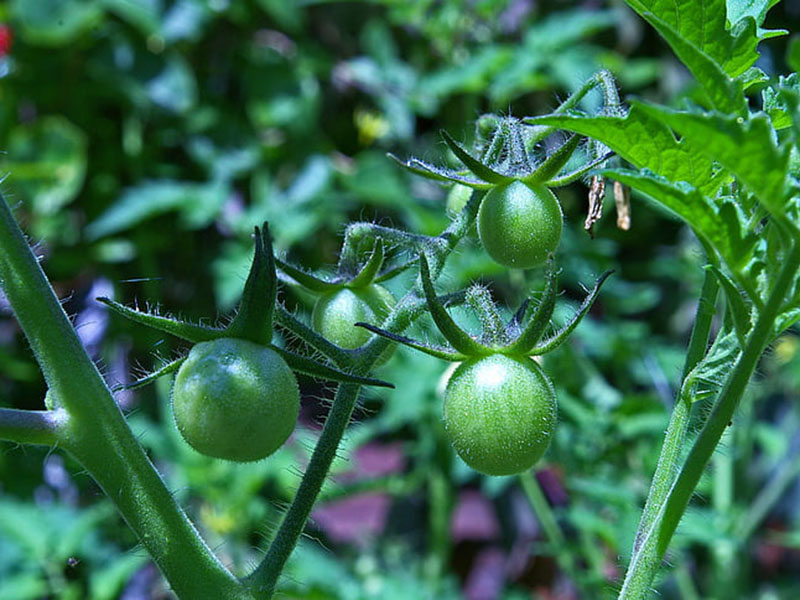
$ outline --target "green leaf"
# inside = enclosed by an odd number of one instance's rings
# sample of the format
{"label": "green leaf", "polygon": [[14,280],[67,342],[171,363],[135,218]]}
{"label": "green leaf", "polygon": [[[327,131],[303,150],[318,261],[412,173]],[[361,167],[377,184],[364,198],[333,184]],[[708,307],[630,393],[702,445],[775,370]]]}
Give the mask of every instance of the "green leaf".
{"label": "green leaf", "polygon": [[146,220],[169,212],[178,211],[182,214],[184,224],[190,228],[199,228],[204,226],[214,218],[226,199],[227,184],[219,183],[198,183],[167,180],[145,181],[136,187],[129,188],[100,216],[86,227],[86,235],[91,240],[125,231]]}
{"label": "green leaf", "polygon": [[194,75],[188,62],[179,55],[175,55],[166,61],[166,65],[160,74],[148,82],[147,91],[150,98],[153,103],[173,113],[184,114],[191,110],[197,101],[197,86]]}
{"label": "green leaf", "polygon": [[727,0],[727,12],[728,20],[734,29],[741,21],[751,17],[757,26],[757,35],[759,40],[765,39],[786,34],[786,30],[768,30],[761,28],[766,17],[766,13],[782,0]]}
{"label": "green leaf", "polygon": [[626,0],[630,7],[643,16],[649,12],[672,29],[685,41],[707,56],[733,78],[745,72],[759,57],[756,47],[760,40],[779,35],[784,32],[762,30],[757,28],[763,21],[767,11],[778,0],[728,0],[727,6],[725,0],[695,0],[679,2],[672,0]]}
{"label": "green leaf", "polygon": [[603,174],[635,189],[649,197],[678,216],[691,226],[701,240],[714,249],[734,273],[739,273],[750,260],[757,240],[753,232],[747,232],[742,222],[745,218],[735,211],[733,205],[728,203],[716,204],[702,194],[696,189],[684,183],[673,183],[648,171],[638,172],[625,169],[608,169]]}
{"label": "green leaf", "polygon": [[[741,83],[730,78],[723,68],[719,58],[706,53],[706,49],[713,50],[718,47],[704,42],[719,38],[724,31],[724,25],[721,29],[716,26],[721,0],[708,1],[701,0],[680,5],[693,7],[700,12],[687,14],[686,19],[678,17],[677,22],[673,24],[675,13],[679,13],[680,9],[674,10],[674,2],[669,10],[657,0],[652,3],[659,7],[665,15],[670,16],[670,21],[665,20],[653,13],[641,8],[646,3],[641,0],[628,0],[629,4],[646,20],[650,23],[669,44],[678,57],[691,72],[705,91],[712,106],[721,112],[743,114],[748,110]],[[709,4],[707,15],[702,12],[705,4]],[[724,3],[722,7],[724,24]],[[677,23],[682,23],[679,30]],[[689,19],[697,19],[694,23]],[[706,27],[712,27],[708,32]],[[747,64],[744,70],[751,65]]]}
{"label": "green leaf", "polygon": [[767,87],[762,90],[762,108],[769,116],[772,121],[773,127],[778,130],[792,126],[791,107],[787,105],[784,95],[786,90],[790,90],[795,93],[800,92],[800,75],[797,73],[791,73],[788,77],[780,76],[777,85]]}
{"label": "green leaf", "polygon": [[685,140],[678,141],[667,126],[634,105],[626,116],[591,116],[574,113],[565,115],[552,115],[525,119],[529,123],[555,126],[589,136],[601,142],[637,168],[650,170],[672,181],[684,181],[709,195],[713,195],[720,183],[713,179],[712,161],[693,145]]}
{"label": "green leaf", "polygon": [[766,210],[780,217],[784,216],[787,199],[785,190],[789,155],[788,146],[778,147],[776,134],[767,115],[761,113],[746,119],[714,113],[705,114],[675,111],[653,105],[638,104],[641,109],[674,129],[708,157],[718,162],[735,176],[753,192]]}
{"label": "green leaf", "polygon": [[20,125],[11,130],[6,147],[7,155],[2,162],[2,169],[10,172],[12,176],[9,182],[18,191],[21,198],[30,204],[34,213],[52,215],[74,200],[82,188],[87,168],[87,138],[83,131],[61,116],[45,116],[30,124]]}
{"label": "green leaf", "polygon": [[717,393],[721,387],[726,375],[741,352],[738,336],[732,331],[721,330],[717,336],[707,354],[692,370],[685,378],[681,387],[680,396],[693,402],[707,398]]}
{"label": "green leaf", "polygon": [[45,46],[61,46],[70,43],[99,22],[104,15],[99,2],[91,0],[12,0],[11,13],[13,20],[20,25],[20,34],[27,43]]}

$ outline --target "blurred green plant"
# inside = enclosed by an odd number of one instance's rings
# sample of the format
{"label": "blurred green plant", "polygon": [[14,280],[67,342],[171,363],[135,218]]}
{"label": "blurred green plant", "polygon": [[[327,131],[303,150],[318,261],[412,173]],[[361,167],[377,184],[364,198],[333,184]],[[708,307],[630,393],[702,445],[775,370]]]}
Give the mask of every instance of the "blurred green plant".
{"label": "blurred green plant", "polygon": [[[434,235],[447,224],[441,188],[407,178],[385,159],[384,150],[436,160],[433,137],[439,128],[469,138],[465,124],[486,111],[547,112],[599,68],[609,68],[625,90],[664,102],[704,101],[702,90],[624,6],[598,11],[584,3],[328,2],[46,2],[38,0],[0,5],[0,19],[13,26],[14,44],[0,60],[0,135],[8,177],[2,185],[38,247],[57,290],[110,380],[129,381],[126,362],[151,364],[154,348],[169,362],[176,352],[173,343],[98,314],[89,298],[111,294],[127,303],[140,296],[191,319],[227,312],[237,304],[251,254],[251,228],[267,219],[286,258],[314,270],[333,261],[344,222],[362,217]],[[399,351],[379,375],[404,385],[396,391],[365,394],[319,499],[323,506],[375,492],[391,498],[390,524],[366,542],[338,542],[322,519],[307,530],[336,552],[324,556],[331,578],[318,577],[301,544],[280,586],[296,596],[369,597],[391,589],[395,565],[415,564],[412,588],[433,597],[472,592],[473,580],[491,581],[496,597],[513,597],[549,587],[584,597],[607,596],[633,543],[648,476],[656,469],[658,441],[666,427],[684,356],[683,343],[704,278],[697,266],[704,249],[657,205],[634,204],[633,230],[622,233],[599,221],[592,241],[567,224],[558,257],[567,294],[554,313],[555,325],[564,323],[581,295],[580,283],[611,267],[619,271],[604,287],[600,320],[589,315],[570,342],[544,359],[559,396],[560,423],[548,454],[531,481],[478,478],[449,450],[440,421],[442,365],[434,359]],[[792,332],[778,337],[751,392],[762,400],[742,403],[710,476],[704,476],[669,555],[670,566],[657,586],[664,598],[733,595],[793,597],[800,593],[792,573],[799,517],[790,500],[795,479],[797,346]],[[238,467],[197,455],[180,439],[170,421],[168,381],[152,389],[118,396],[140,440],[207,540],[239,574],[258,560],[297,484],[295,465],[305,465],[325,409],[306,400],[296,438],[266,462]],[[0,298],[0,403],[15,408],[40,409],[44,387],[5,303]],[[760,46],[761,58],[745,83],[751,107],[763,105],[780,137],[789,135],[792,113],[777,90],[796,86],[792,78],[779,82],[785,46],[789,68],[797,71],[796,45],[776,39]],[[514,306],[539,285],[537,273],[507,272],[490,261],[469,236],[444,268],[442,284],[459,289],[478,276],[492,281],[494,296]],[[0,480],[8,498],[33,499],[46,450],[7,448],[0,456]],[[790,6],[728,2],[727,15],[744,56],[753,57],[753,31],[746,16],[796,31]],[[409,463],[393,473],[350,481],[359,448],[386,442],[399,443]],[[458,533],[463,491],[478,489],[501,526],[499,532]],[[49,594],[88,596],[90,568],[70,570],[68,589],[49,588]],[[559,194],[569,225],[578,222],[582,192],[571,186]],[[68,464],[86,507],[100,499],[79,465]],[[300,312],[311,307],[313,297],[293,286],[285,301]],[[329,398],[329,391],[301,378],[303,396]],[[690,442],[706,416],[698,401],[687,436]],[[111,535],[121,549],[133,544],[119,523]],[[406,274],[387,286],[396,296],[413,283]],[[478,324],[456,306],[451,312],[468,328]],[[49,571],[64,571],[64,556],[47,558]],[[432,336],[429,322],[420,320],[414,336]],[[24,573],[31,560],[13,563],[8,574]],[[331,584],[335,575],[349,582],[346,594]],[[503,553],[505,563],[492,562],[489,549]],[[580,108],[590,112],[600,100],[593,96]],[[703,187],[690,173],[673,176]],[[42,208],[53,201],[65,203],[49,213]],[[456,167],[455,156],[445,153],[440,160]],[[692,154],[696,166],[708,164],[702,154]],[[175,238],[176,227],[198,232]],[[127,556],[106,544],[107,556]],[[12,152],[12,136],[24,141]]]}

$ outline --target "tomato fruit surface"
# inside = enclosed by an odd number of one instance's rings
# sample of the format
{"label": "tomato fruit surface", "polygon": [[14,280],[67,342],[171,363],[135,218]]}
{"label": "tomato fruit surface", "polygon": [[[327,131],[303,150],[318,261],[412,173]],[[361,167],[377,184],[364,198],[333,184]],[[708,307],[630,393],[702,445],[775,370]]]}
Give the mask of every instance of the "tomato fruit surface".
{"label": "tomato fruit surface", "polygon": [[552,384],[539,365],[527,357],[517,358],[496,354],[464,361],[454,372],[447,384],[444,397],[443,416],[447,435],[457,452],[468,465],[477,471],[490,475],[510,475],[529,469],[541,458],[548,446],[556,425],[557,417],[556,396]]}
{"label": "tomato fruit surface", "polygon": [[267,457],[283,445],[295,427],[299,410],[299,391],[296,378],[282,357],[270,348],[241,339],[223,338],[196,344],[178,371],[173,387],[173,410],[177,426],[184,439],[197,451],[208,456],[241,462],[258,460]]}
{"label": "tomato fruit surface", "polygon": [[[381,324],[396,303],[390,292],[378,284],[371,284],[362,288],[344,288],[323,295],[317,300],[312,313],[312,324],[315,330],[334,343],[344,348],[355,349],[365,344],[374,335],[367,330],[353,325],[357,322],[365,322],[377,326]],[[379,357],[378,364],[385,362],[391,355],[396,345],[392,344]]]}
{"label": "tomato fruit surface", "polygon": [[551,190],[545,186],[530,186],[520,181],[513,182],[495,187],[488,192],[481,203],[478,215],[478,231],[481,242],[489,256],[498,263],[508,267],[524,269],[534,267],[544,262],[550,253],[554,252],[558,246],[561,236],[563,216],[559,202]]}

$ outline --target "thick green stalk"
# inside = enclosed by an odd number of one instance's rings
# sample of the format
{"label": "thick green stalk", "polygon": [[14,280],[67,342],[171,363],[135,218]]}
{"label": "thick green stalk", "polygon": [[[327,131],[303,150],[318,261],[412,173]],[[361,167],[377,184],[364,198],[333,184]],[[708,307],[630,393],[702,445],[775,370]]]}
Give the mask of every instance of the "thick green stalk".
{"label": "thick green stalk", "polygon": [[244,581],[258,598],[272,598],[278,579],[302,532],[327,475],[331,464],[336,455],[339,443],[349,422],[357,399],[360,386],[349,384],[339,385],[333,404],[302,480],[292,503],[285,516],[264,560]]}
{"label": "thick green stalk", "polygon": [[241,584],[218,561],[199,536],[168,490],[131,431],[100,374],[83,347],[46,277],[4,200],[0,196],[0,282],[59,406],[69,414],[69,418],[56,429],[56,444],[67,450],[83,465],[113,502],[149,552],[179,596],[188,599],[234,599],[250,597]]}
{"label": "thick green stalk", "polygon": [[[637,532],[634,548],[634,555],[640,550],[642,541],[663,504],[678,470],[678,464],[689,423],[691,408],[691,399],[682,397],[679,391],[667,430],[659,459]],[[682,375],[682,381],[702,358],[706,352],[719,288],[718,280],[710,269],[705,269],[705,276],[697,306],[696,315],[690,339]]]}
{"label": "thick green stalk", "polygon": [[21,444],[31,444],[52,446],[58,442],[58,433],[69,417],[64,410],[44,411],[21,410],[8,408],[0,408],[0,440],[12,441]]}
{"label": "thick green stalk", "polygon": [[769,297],[746,341],[745,348],[728,376],[710,415],[693,446],[663,505],[658,513],[641,544],[640,550],[633,555],[619,599],[630,600],[646,598],[650,590],[650,586],[675,530],[687,507],[690,499],[723,433],[730,422],[752,374],[764,350],[771,339],[775,321],[800,267],[800,247],[795,246],[789,254]]}

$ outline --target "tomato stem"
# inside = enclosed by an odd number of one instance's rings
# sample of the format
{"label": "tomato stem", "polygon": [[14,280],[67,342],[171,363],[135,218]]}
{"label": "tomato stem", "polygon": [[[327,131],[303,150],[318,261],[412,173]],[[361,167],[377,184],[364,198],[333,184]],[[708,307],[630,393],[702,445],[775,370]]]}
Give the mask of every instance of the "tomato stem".
{"label": "tomato stem", "polygon": [[43,441],[46,435],[54,435],[57,445],[69,452],[94,478],[132,528],[180,597],[245,599],[252,598],[245,588],[217,559],[196,531],[155,469],[128,425],[105,382],[83,346],[2,195],[0,195],[0,282],[42,370],[51,393],[58,399],[59,406],[69,414],[69,419],[45,435],[51,415],[21,419],[17,414],[4,411],[5,422],[0,428],[19,437],[25,427],[29,427],[30,437]]}
{"label": "tomato stem", "polygon": [[[680,471],[672,482],[665,478],[674,476],[657,470],[655,481],[669,489],[667,495],[660,492],[661,502],[652,504],[652,522],[641,531],[645,536],[637,536],[638,545],[635,549],[619,598],[626,600],[643,599],[650,593],[650,586],[671,539],[706,466],[730,422],[754,370],[765,348],[772,338],[775,323],[800,266],[800,246],[796,245],[791,248],[767,301],[748,337],[742,353],[727,377],[711,413],[691,449]],[[680,401],[675,407],[683,405]]]}

